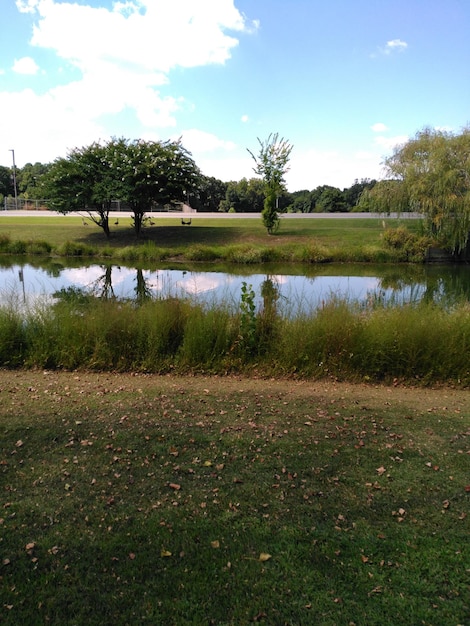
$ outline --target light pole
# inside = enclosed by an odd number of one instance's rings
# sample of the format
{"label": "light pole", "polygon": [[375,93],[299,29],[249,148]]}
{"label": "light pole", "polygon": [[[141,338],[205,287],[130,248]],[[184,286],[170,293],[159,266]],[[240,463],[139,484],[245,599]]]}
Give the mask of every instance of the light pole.
{"label": "light pole", "polygon": [[15,154],[14,149],[9,149],[12,153],[13,163],[13,178],[14,190],[15,206],[15,210],[18,210],[18,201],[17,192],[16,173]]}

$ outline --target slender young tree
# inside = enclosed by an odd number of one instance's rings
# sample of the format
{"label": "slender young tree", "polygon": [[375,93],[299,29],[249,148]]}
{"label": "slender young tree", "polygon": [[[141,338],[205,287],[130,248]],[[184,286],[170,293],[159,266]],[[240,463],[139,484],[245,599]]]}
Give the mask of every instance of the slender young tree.
{"label": "slender young tree", "polygon": [[280,222],[277,207],[278,198],[285,188],[285,182],[284,177],[289,169],[288,164],[293,146],[284,138],[280,138],[278,133],[269,135],[265,141],[258,140],[260,147],[258,157],[248,149],[248,151],[255,162],[254,172],[263,178],[265,195],[264,206],[262,213],[263,223],[267,230],[268,234],[272,234],[278,230]]}

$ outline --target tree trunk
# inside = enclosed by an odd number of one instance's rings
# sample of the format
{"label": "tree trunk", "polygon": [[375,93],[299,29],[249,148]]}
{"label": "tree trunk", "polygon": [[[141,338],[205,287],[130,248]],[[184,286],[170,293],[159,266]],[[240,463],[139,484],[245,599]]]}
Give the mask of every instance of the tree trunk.
{"label": "tree trunk", "polygon": [[140,237],[141,233],[143,220],[145,214],[139,211],[134,211],[134,217],[133,215],[134,222],[134,226],[135,232],[137,237]]}
{"label": "tree trunk", "polygon": [[109,218],[107,217],[109,216],[106,216],[102,218],[101,226],[108,240],[110,237]]}

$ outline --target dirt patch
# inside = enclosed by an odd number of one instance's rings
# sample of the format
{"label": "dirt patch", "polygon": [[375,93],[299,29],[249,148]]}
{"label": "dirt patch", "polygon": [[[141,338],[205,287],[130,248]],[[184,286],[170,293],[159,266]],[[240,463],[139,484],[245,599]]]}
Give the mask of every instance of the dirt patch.
{"label": "dirt patch", "polygon": [[470,414],[470,390],[449,387],[429,388],[418,388],[365,384],[355,384],[332,381],[315,381],[211,376],[213,377],[107,373],[22,370],[16,371],[0,370],[0,394],[7,394],[13,391],[20,392],[35,389],[39,392],[66,390],[70,393],[81,395],[112,392],[117,389],[132,393],[152,391],[156,388],[165,393],[184,391],[188,393],[204,393],[227,395],[234,393],[256,393],[267,396],[272,395],[291,400],[315,396],[324,403],[333,402],[341,402],[345,404],[358,404],[367,409],[378,409],[393,405],[416,414],[440,412]]}

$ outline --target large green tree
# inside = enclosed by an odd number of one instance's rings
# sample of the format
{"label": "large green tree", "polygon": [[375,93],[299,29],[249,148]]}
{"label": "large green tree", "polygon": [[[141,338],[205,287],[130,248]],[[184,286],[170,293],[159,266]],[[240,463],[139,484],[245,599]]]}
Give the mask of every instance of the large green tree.
{"label": "large green tree", "polygon": [[12,169],[4,166],[0,166],[0,200],[4,201],[3,198],[14,193],[12,177]]}
{"label": "large green tree", "polygon": [[129,141],[124,139],[112,140],[108,145],[109,158],[113,171],[117,172],[117,198],[126,203],[133,212],[135,232],[139,236],[146,212],[159,205],[172,205],[183,202],[189,194],[196,193],[201,179],[201,174],[190,154],[182,145],[180,140],[161,142],[139,140]]}
{"label": "large green tree", "polygon": [[189,204],[199,211],[218,212],[220,204],[225,199],[228,183],[222,181],[214,177],[209,177],[202,174],[199,182],[197,194],[193,196],[189,196]]}
{"label": "large green tree", "polygon": [[261,176],[264,182],[265,194],[264,207],[262,213],[263,222],[269,234],[274,233],[279,228],[278,199],[285,188],[285,182],[284,177],[289,169],[288,164],[293,146],[284,138],[280,138],[278,133],[269,135],[265,141],[258,140],[260,147],[257,157],[252,151],[248,150],[255,162],[254,170],[256,174]]}
{"label": "large green tree", "polygon": [[67,157],[57,159],[42,179],[42,191],[51,209],[64,213],[75,211],[84,213],[109,236],[109,214],[113,201],[119,200],[129,206],[133,213],[135,232],[140,235],[146,212],[159,205],[182,203],[189,193],[196,193],[200,179],[200,172],[190,155],[178,141],[157,142],[140,140],[131,141],[123,138],[114,138],[105,143],[94,143],[89,146],[71,151]]}
{"label": "large green tree", "polygon": [[109,213],[118,188],[116,173],[112,168],[108,156],[108,145],[103,145],[95,142],[89,146],[72,150],[66,158],[59,158],[54,161],[45,174],[41,177],[40,188],[40,193],[47,201],[49,208],[65,214],[74,211],[87,214],[91,221],[103,229],[106,236],[110,236],[109,221]]}
{"label": "large green tree", "polygon": [[248,180],[243,177],[239,182],[233,181],[228,183],[225,197],[220,204],[220,210],[228,212],[229,211],[240,213],[247,212],[261,212],[263,208],[265,195],[265,189],[264,182],[258,178],[252,178]]}
{"label": "large green tree", "polygon": [[47,172],[50,167],[50,164],[45,164],[38,162],[33,163],[27,163],[21,168],[17,170],[17,179],[18,189],[20,196],[26,199],[31,199],[38,200],[42,199],[40,193],[40,183],[41,179]]}
{"label": "large green tree", "polygon": [[469,242],[470,224],[470,128],[465,128],[458,134],[428,128],[424,128],[405,144],[396,148],[394,152],[385,162],[389,177],[396,181],[393,188],[394,194],[388,196],[389,209],[395,207],[400,211],[406,203],[408,210],[420,211],[426,218],[430,232],[439,238],[443,245],[453,253],[458,254],[467,248]]}

